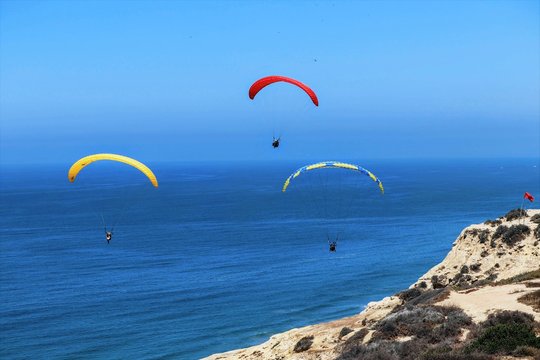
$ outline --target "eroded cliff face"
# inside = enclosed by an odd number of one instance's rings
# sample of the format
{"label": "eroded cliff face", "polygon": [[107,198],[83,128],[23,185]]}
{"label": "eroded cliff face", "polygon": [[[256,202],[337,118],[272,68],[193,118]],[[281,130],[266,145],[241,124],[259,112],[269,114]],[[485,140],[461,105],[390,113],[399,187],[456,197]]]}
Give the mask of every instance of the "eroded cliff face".
{"label": "eroded cliff face", "polygon": [[452,249],[441,263],[431,269],[411,286],[431,288],[442,288],[449,285],[463,287],[512,278],[517,275],[537,269],[540,263],[540,233],[538,229],[540,225],[540,210],[527,210],[527,216],[515,217],[518,213],[514,211],[495,220],[489,220],[484,223],[471,225],[464,229],[454,243]]}
{"label": "eroded cliff face", "polygon": [[[380,301],[369,303],[365,309],[360,314],[330,322],[290,330],[273,336],[265,343],[248,348],[213,355],[205,359],[299,359],[321,359],[334,359],[338,354],[336,347],[365,328],[368,332],[364,335],[369,339],[369,332],[368,327],[379,321],[389,314],[401,301],[398,296],[386,297]],[[296,345],[304,338],[311,343],[308,349],[301,351]]]}
{"label": "eroded cliff face", "polygon": [[[532,320],[540,321],[540,308],[535,305],[539,295],[530,302],[521,300],[537,291],[540,286],[540,210],[529,210],[527,217],[514,218],[515,212],[494,221],[469,226],[462,231],[445,259],[430,270],[408,289],[400,293],[369,304],[360,314],[326,323],[308,326],[277,334],[264,343],[253,347],[212,355],[206,359],[282,359],[303,360],[350,359],[363,358],[379,351],[400,358],[414,358],[428,346],[449,346],[455,348],[471,342],[470,336],[488,316],[505,310],[518,311],[527,314]],[[521,278],[516,276],[532,271],[532,275]]]}

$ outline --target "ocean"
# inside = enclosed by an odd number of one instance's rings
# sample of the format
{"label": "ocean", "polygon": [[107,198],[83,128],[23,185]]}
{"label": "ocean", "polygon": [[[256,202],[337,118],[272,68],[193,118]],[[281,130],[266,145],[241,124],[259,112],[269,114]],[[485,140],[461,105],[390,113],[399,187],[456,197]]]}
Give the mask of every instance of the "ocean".
{"label": "ocean", "polygon": [[[67,179],[68,165],[5,166],[1,167],[0,228],[0,359],[197,359],[208,355],[264,342],[274,333],[356,314],[368,304],[406,288],[445,256],[464,226],[500,216],[519,206],[525,190],[540,198],[540,159],[472,160],[353,160],[375,173],[386,187],[384,196],[370,179],[358,173],[359,187],[345,179],[343,188],[332,187],[334,178],[314,180],[300,197],[300,179],[317,179],[316,174],[304,174],[283,194],[281,189],[284,179],[304,162],[264,162],[150,164],[161,184],[155,190],[139,172],[116,164],[94,164],[83,170],[72,185]],[[115,227],[110,245],[105,240],[103,225]],[[329,253],[327,242],[339,234],[337,252]],[[318,195],[326,192],[330,195],[325,200]]]}

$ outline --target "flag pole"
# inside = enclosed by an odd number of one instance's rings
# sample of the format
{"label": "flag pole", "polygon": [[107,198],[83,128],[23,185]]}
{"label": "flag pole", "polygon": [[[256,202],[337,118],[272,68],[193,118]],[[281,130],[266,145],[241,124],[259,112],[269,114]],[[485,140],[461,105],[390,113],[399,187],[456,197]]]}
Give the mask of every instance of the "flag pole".
{"label": "flag pole", "polygon": [[522,213],[523,213],[523,209],[525,196],[523,196],[520,208],[520,215],[519,219],[520,219],[519,223],[521,224],[522,222],[522,218],[524,217]]}

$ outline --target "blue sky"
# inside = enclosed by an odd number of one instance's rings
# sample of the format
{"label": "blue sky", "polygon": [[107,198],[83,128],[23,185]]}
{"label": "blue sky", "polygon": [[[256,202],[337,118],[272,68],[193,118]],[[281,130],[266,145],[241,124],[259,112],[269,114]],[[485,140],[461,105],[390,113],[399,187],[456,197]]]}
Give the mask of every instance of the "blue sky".
{"label": "blue sky", "polygon": [[[140,1],[0,1],[0,163],[68,163],[93,152],[122,153],[146,161],[248,160],[385,158],[540,157],[540,7],[538,1],[342,1],[324,2]],[[263,90],[253,102],[247,95],[250,84],[260,77],[274,74],[295,77],[312,87],[319,96],[320,108],[312,106],[307,96],[294,87],[281,84]],[[273,131],[283,135],[283,147],[275,152],[270,145]]]}

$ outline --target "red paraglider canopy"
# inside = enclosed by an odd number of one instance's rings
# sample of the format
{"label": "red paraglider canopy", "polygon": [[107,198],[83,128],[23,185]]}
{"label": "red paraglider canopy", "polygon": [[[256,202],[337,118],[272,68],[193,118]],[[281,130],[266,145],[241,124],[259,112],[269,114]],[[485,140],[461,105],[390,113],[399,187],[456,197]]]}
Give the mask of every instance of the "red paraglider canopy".
{"label": "red paraglider canopy", "polygon": [[249,95],[250,99],[254,99],[258,92],[265,87],[276,82],[286,82],[298,86],[308,94],[314,104],[317,106],[319,105],[317,96],[313,90],[304,84],[297,80],[290,78],[282,76],[268,76],[260,79],[253,83],[249,90]]}

